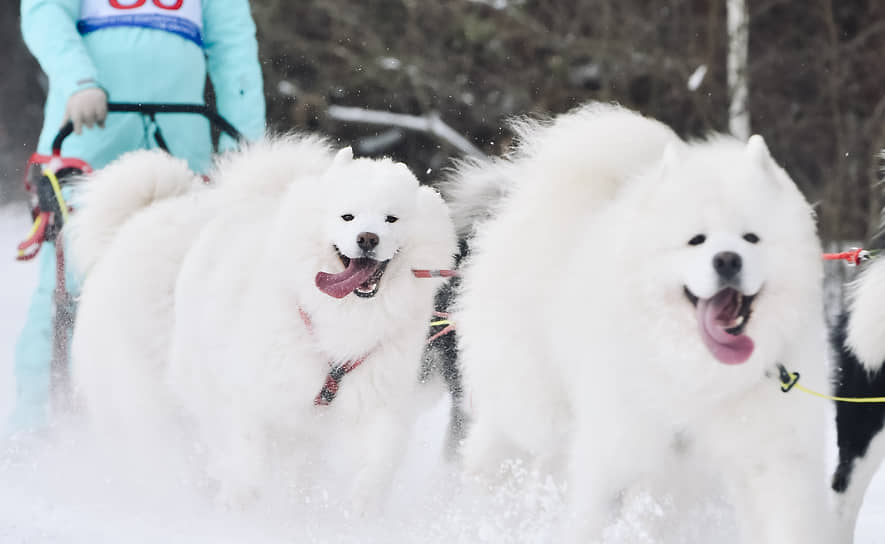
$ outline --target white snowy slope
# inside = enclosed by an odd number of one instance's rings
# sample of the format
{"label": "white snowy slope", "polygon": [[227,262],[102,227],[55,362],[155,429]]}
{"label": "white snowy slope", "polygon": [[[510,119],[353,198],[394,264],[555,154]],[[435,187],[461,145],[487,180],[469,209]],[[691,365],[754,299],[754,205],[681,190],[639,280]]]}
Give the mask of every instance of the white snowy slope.
{"label": "white snowy slope", "polygon": [[[100,460],[100,455],[76,428],[69,429],[50,442],[31,444],[0,442],[0,543],[166,543],[399,542],[551,542],[562,513],[559,488],[543,479],[527,491],[504,489],[491,497],[461,485],[452,467],[444,462],[442,452],[448,413],[448,404],[444,399],[421,420],[384,517],[356,520],[332,500],[335,490],[275,494],[248,511],[228,512],[213,508],[200,486],[159,466],[143,466],[138,474],[126,473]],[[610,544],[665,542],[670,543],[734,542],[732,512],[714,497],[655,497],[643,492],[628,498],[624,516],[608,530]],[[36,272],[34,264],[13,261],[15,246],[28,229],[28,216],[23,203],[0,207],[0,421],[4,421],[14,401],[13,346],[25,315]],[[885,479],[880,475],[872,485],[859,522],[858,543],[885,543]]]}

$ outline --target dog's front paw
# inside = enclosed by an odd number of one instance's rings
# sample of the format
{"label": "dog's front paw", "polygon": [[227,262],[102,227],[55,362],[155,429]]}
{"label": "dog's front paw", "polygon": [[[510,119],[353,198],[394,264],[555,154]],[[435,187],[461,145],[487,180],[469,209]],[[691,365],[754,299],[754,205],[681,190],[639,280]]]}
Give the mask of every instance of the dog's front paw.
{"label": "dog's front paw", "polygon": [[370,518],[379,516],[383,509],[384,498],[388,487],[375,471],[366,468],[356,478],[351,488],[350,499],[350,503],[354,516],[365,518]]}
{"label": "dog's front paw", "polygon": [[382,502],[376,493],[367,492],[366,490],[355,490],[350,501],[351,511],[355,517],[363,519],[372,519],[380,516],[382,510],[381,505]]}

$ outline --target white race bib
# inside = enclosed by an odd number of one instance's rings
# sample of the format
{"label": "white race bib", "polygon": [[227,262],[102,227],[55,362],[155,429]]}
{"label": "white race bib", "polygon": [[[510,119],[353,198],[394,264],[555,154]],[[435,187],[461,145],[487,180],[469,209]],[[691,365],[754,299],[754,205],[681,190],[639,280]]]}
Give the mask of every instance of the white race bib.
{"label": "white race bib", "polygon": [[104,28],[116,26],[137,26],[157,29],[174,33],[192,41],[202,48],[202,19],[201,0],[81,0],[80,16],[77,26],[80,33],[85,34]]}

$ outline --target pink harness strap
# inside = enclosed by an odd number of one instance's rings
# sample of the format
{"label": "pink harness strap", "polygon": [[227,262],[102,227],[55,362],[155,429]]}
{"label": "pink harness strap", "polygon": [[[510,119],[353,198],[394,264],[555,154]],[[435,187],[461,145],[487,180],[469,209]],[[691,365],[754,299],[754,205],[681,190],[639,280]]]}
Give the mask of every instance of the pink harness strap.
{"label": "pink harness strap", "polygon": [[[334,365],[330,362],[330,370],[322,388],[314,400],[314,405],[321,406],[328,406],[335,398],[340,387],[340,383],[344,376],[352,371],[362,364],[368,357],[371,353],[368,353],[355,360],[349,361],[339,365]],[[299,306],[298,311],[305,326],[310,333],[313,333],[313,323],[308,314]]]}

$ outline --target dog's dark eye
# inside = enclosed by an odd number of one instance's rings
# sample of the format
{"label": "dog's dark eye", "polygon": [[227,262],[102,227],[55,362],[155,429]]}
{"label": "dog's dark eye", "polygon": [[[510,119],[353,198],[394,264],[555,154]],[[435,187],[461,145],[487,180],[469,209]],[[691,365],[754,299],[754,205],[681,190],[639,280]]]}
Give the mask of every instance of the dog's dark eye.
{"label": "dog's dark eye", "polygon": [[698,234],[689,240],[688,244],[693,246],[700,245],[704,243],[706,239],[705,235],[701,234]]}
{"label": "dog's dark eye", "polygon": [[341,216],[342,219],[347,222],[352,221],[354,218],[355,217],[351,214],[345,214]]}
{"label": "dog's dark eye", "polygon": [[395,223],[397,220],[398,222],[398,217],[391,215],[387,215],[385,221],[389,223]]}
{"label": "dog's dark eye", "polygon": [[752,244],[757,244],[760,240],[760,239],[756,234],[752,233],[748,233],[743,236],[744,240]]}

